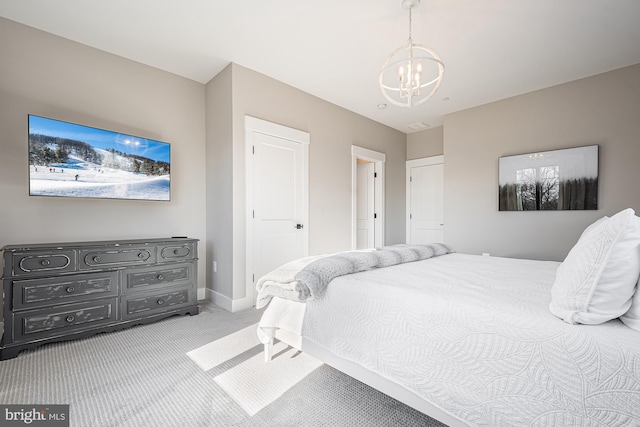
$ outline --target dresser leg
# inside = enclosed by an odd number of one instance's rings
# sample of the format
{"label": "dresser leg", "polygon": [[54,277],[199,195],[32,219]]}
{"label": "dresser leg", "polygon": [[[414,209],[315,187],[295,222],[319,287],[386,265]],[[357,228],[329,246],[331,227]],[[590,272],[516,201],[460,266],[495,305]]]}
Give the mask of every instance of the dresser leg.
{"label": "dresser leg", "polygon": [[18,355],[21,350],[20,348],[2,348],[4,349],[0,349],[0,361],[9,360],[7,359],[12,359],[18,356]]}

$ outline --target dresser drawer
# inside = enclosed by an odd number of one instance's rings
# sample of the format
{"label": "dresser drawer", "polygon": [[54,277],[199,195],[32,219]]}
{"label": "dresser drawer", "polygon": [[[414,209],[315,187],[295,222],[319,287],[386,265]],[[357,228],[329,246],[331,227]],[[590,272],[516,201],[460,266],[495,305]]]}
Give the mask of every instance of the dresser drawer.
{"label": "dresser drawer", "polygon": [[194,305],[194,287],[182,287],[184,288],[172,289],[152,294],[138,295],[133,294],[122,298],[122,319],[127,320],[144,317],[178,309],[190,305]]}
{"label": "dresser drawer", "polygon": [[185,260],[198,258],[197,257],[195,246],[194,242],[186,242],[180,243],[176,242],[175,244],[168,244],[166,245],[162,244],[158,246],[158,262],[168,261]]}
{"label": "dresser drawer", "polygon": [[74,271],[76,268],[76,255],[74,250],[62,250],[54,252],[36,252],[22,253],[18,252],[12,254],[12,276],[23,276],[47,273],[60,273]]}
{"label": "dresser drawer", "polygon": [[60,306],[14,313],[14,342],[65,335],[77,330],[88,329],[115,322],[116,318],[117,298],[99,300],[77,304],[71,304]]}
{"label": "dresser drawer", "polygon": [[12,281],[13,291],[13,309],[17,310],[64,303],[69,303],[82,300],[113,297],[118,295],[118,281],[117,272],[111,272],[82,274],[44,278],[17,280]]}
{"label": "dresser drawer", "polygon": [[85,249],[80,251],[80,269],[92,269],[110,267],[121,267],[126,266],[151,264],[156,262],[156,250],[155,246],[131,247],[100,249]]}
{"label": "dresser drawer", "polygon": [[170,286],[182,285],[195,283],[195,262],[184,263],[143,268],[132,269],[123,271],[123,293],[127,293],[152,290],[155,288],[160,289]]}

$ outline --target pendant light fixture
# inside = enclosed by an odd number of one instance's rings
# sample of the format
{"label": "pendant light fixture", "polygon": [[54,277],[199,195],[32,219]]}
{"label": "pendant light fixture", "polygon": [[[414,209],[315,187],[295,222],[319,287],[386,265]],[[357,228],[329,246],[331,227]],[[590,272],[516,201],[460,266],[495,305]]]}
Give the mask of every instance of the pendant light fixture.
{"label": "pendant light fixture", "polygon": [[423,45],[413,43],[412,34],[412,9],[419,5],[420,0],[402,0],[402,7],[409,10],[409,36],[408,43],[392,52],[386,59],[382,66],[379,76],[379,86],[386,99],[394,105],[405,107],[412,107],[420,105],[430,98],[437,90],[441,84],[444,72],[444,65],[439,56],[431,49]]}

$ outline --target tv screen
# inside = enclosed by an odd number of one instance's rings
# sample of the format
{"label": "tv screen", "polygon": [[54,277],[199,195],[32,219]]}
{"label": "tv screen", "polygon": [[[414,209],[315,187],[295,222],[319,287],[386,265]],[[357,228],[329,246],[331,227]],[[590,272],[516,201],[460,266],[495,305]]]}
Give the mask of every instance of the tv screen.
{"label": "tv screen", "polygon": [[170,201],[170,144],[120,133],[37,116],[28,115],[29,137],[29,190],[31,196],[52,196],[121,199],[152,200]]}

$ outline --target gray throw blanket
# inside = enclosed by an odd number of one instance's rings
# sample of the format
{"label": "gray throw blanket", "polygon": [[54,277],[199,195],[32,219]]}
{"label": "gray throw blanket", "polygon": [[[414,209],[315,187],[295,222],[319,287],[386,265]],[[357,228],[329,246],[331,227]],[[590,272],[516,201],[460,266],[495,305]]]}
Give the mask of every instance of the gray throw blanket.
{"label": "gray throw blanket", "polygon": [[314,256],[300,259],[287,263],[260,278],[256,285],[258,293],[256,307],[261,308],[267,305],[273,296],[304,303],[307,299],[318,299],[322,297],[330,281],[335,278],[343,275],[415,261],[422,260],[454,252],[449,246],[441,243],[433,243],[422,245],[413,245],[403,244],[388,246],[369,251],[355,251],[326,255]]}

